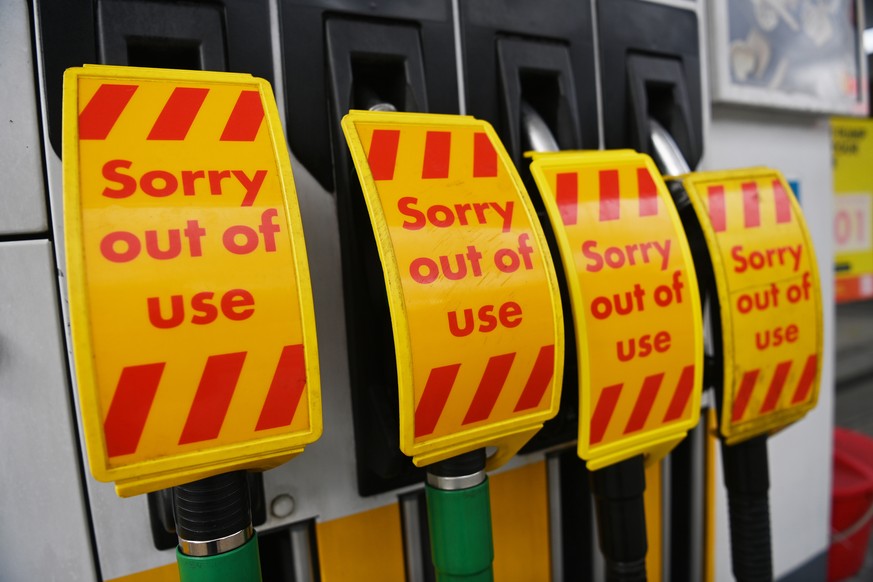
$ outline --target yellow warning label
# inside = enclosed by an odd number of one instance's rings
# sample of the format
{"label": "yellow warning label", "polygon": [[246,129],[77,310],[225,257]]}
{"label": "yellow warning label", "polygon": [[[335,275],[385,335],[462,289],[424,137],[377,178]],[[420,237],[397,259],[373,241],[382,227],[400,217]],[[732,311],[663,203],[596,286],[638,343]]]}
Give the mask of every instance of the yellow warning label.
{"label": "yellow warning label", "polygon": [[91,469],[97,479],[116,481],[120,495],[139,493],[237,468],[268,468],[292,457],[321,434],[321,416],[314,320],[307,263],[291,170],[269,83],[246,75],[109,67],[88,67],[66,71],[64,95],[64,166],[66,247],[75,363]]}
{"label": "yellow warning label", "polygon": [[699,419],[703,346],[698,286],[689,246],[675,207],[655,165],[648,156],[629,151],[534,154],[531,169],[545,203],[558,242],[570,292],[576,333],[580,380],[579,454],[593,470],[644,453],[654,458],[667,452]]}
{"label": "yellow warning label", "polygon": [[398,363],[402,451],[420,466],[484,446],[497,446],[500,450],[488,466],[493,467],[508,459],[558,410],[563,344],[560,302],[553,264],[527,194],[494,131],[487,123],[467,117],[354,111],[344,118],[343,127],[360,177],[377,240],[388,290]]}
{"label": "yellow warning label", "polygon": [[721,431],[729,444],[780,429],[800,418],[815,405],[818,393],[822,345],[822,320],[819,281],[812,243],[798,204],[781,174],[773,169],[756,168],[726,172],[697,173],[686,176],[683,181],[703,230],[711,259],[718,294],[724,362],[723,403],[721,414]]}

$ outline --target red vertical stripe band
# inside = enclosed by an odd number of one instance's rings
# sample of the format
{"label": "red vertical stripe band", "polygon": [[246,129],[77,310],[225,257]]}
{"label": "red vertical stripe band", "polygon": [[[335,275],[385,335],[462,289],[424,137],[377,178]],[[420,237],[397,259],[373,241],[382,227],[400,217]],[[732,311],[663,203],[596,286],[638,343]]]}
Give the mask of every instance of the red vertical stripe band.
{"label": "red vertical stripe band", "polygon": [[744,415],[760,372],[759,368],[745,372],[739,390],[735,398],[732,413],[732,422],[738,422]]}
{"label": "red vertical stripe band", "polygon": [[255,431],[266,430],[290,425],[298,408],[306,383],[306,375],[303,344],[284,346],[256,426]]}
{"label": "red vertical stripe band", "polygon": [[744,220],[745,228],[751,228],[760,226],[760,199],[758,190],[758,186],[756,182],[748,182],[742,184]]}
{"label": "red vertical stripe band", "polygon": [[554,345],[547,345],[542,347],[539,352],[533,368],[520,397],[514,408],[514,412],[536,408],[540,403],[551,381],[554,374]]}
{"label": "red vertical stripe band", "polygon": [[373,131],[370,147],[368,154],[368,163],[374,180],[393,180],[400,133],[400,130],[386,130],[378,129]]}
{"label": "red vertical stripe band", "polygon": [[578,215],[578,174],[574,172],[567,173],[558,173],[556,176],[556,201],[563,223],[568,226],[577,225]]}
{"label": "red vertical stripe band", "polygon": [[460,368],[460,364],[453,364],[432,369],[430,373],[420,400],[415,411],[415,439],[433,433],[447,401]]}
{"label": "red vertical stripe band", "polygon": [[488,418],[504,386],[516,354],[515,352],[491,357],[489,360],[482,378],[472,401],[463,420],[462,425],[480,421]]}
{"label": "red vertical stripe band", "polygon": [[803,402],[808,398],[816,376],[817,368],[817,355],[814,354],[809,356],[806,362],[799,382],[791,403],[796,404]]}
{"label": "red vertical stripe band", "polygon": [[218,436],[232,398],[247,352],[238,352],[211,356],[207,360],[206,365],[187,418],[186,423],[178,444],[180,445],[214,439]]}
{"label": "red vertical stripe band", "polygon": [[771,382],[764,402],[760,410],[762,414],[772,411],[776,406],[779,400],[786,380],[793,361],[788,360],[778,364]]}
{"label": "red vertical stripe band", "polygon": [[632,413],[624,430],[624,434],[635,432],[643,428],[648,418],[660,388],[663,381],[664,373],[658,373],[645,378],[641,391],[638,397]]}
{"label": "red vertical stripe band", "polygon": [[603,170],[599,172],[599,187],[600,191],[599,218],[600,222],[620,219],[619,177],[617,170]]}
{"label": "red vertical stripe band", "polygon": [[79,115],[79,140],[105,140],[137,89],[139,85],[102,84]]}
{"label": "red vertical stripe band", "polygon": [[483,132],[476,132],[474,135],[474,152],[473,177],[497,177],[497,154],[487,134]]}
{"label": "red vertical stripe band", "polygon": [[236,103],[220,138],[221,141],[254,141],[264,118],[264,113],[259,92],[255,90],[242,91]]}
{"label": "red vertical stripe band", "polygon": [[174,90],[157,119],[148,136],[147,140],[184,140],[210,89],[202,88],[178,87]]}
{"label": "red vertical stripe band", "polygon": [[623,385],[617,384],[602,389],[593,413],[591,420],[589,441],[591,445],[601,442],[604,436],[618,401]]}
{"label": "red vertical stripe band", "polygon": [[449,174],[449,170],[451,139],[451,132],[447,131],[428,131],[426,137],[424,157],[422,171],[422,179],[434,179],[447,178]]}
{"label": "red vertical stripe band", "polygon": [[776,212],[776,223],[787,223],[791,222],[791,204],[787,194],[782,184],[779,180],[773,180],[773,187],[774,197]]}
{"label": "red vertical stripe band", "polygon": [[136,451],[165,366],[164,362],[151,364],[125,367],[122,371],[107,414],[104,423],[104,432],[108,457],[131,454]]}
{"label": "red vertical stripe band", "polygon": [[675,421],[683,416],[694,387],[694,365],[689,365],[683,368],[680,378],[663,421],[665,423]]}
{"label": "red vertical stripe band", "polygon": [[710,220],[712,224],[713,228],[716,232],[722,232],[726,230],[726,214],[724,186],[718,185],[708,187],[708,203]]}
{"label": "red vertical stripe band", "polygon": [[647,167],[641,167],[637,169],[639,200],[639,214],[641,217],[646,216],[654,216],[658,214],[658,206],[657,187]]}

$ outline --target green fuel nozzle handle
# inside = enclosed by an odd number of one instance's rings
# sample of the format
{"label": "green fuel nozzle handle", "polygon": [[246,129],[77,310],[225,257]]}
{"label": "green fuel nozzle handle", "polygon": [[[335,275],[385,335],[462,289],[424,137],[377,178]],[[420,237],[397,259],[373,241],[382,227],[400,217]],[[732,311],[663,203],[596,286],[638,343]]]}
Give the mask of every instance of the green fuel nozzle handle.
{"label": "green fuel nozzle handle", "polygon": [[489,484],[484,470],[485,458],[484,449],[445,461],[434,467],[429,467],[426,493],[433,562],[438,582],[493,582],[493,553]]}

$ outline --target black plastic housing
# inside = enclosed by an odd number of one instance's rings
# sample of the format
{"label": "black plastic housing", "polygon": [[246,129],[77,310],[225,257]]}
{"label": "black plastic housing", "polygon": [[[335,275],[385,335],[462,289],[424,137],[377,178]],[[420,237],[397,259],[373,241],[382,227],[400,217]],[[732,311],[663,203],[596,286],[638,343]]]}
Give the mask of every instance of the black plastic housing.
{"label": "black plastic housing", "polygon": [[268,0],[192,0],[179,4],[153,0],[42,0],[36,4],[39,16],[45,79],[48,132],[51,145],[57,155],[61,154],[62,95],[63,73],[67,68],[97,63],[102,64],[209,70],[248,73],[273,82],[273,73]]}
{"label": "black plastic housing", "polygon": [[[336,191],[340,196],[347,187],[345,167],[350,162],[345,142],[339,129],[338,110],[343,114],[353,107],[362,108],[364,104],[357,102],[350,93],[340,94],[338,100],[332,97],[331,77],[347,64],[340,61],[341,55],[328,53],[328,28],[334,19],[350,21],[349,28],[360,27],[348,45],[354,48],[354,56],[363,60],[376,55],[404,60],[412,49],[425,56],[421,63],[423,76],[428,82],[424,88],[426,101],[417,103],[419,110],[443,113],[458,113],[458,96],[451,3],[447,1],[374,0],[366,2],[355,0],[280,0],[285,78],[289,80],[285,88],[287,111],[292,112],[305,112],[305,115],[287,115],[287,138],[292,152],[326,190]],[[393,41],[394,31],[411,27],[417,34],[416,46],[398,49]],[[369,36],[364,30],[368,24],[390,27],[388,34],[372,29]]]}
{"label": "black plastic housing", "polygon": [[546,3],[489,0],[459,3],[465,70],[465,89],[468,113],[492,123],[519,171],[537,210],[558,274],[565,324],[565,369],[559,413],[541,429],[521,451],[527,453],[574,442],[578,435],[578,377],[575,336],[568,292],[556,242],[547,215],[529,171],[529,161],[522,156],[530,146],[524,128],[522,110],[524,105],[532,108],[546,124],[560,149],[597,149],[599,142],[596,99],[595,63],[590,1],[557,0]]}
{"label": "black plastic housing", "polygon": [[594,522],[593,507],[591,500],[591,473],[577,455],[575,448],[569,448],[550,454],[557,458],[558,469],[557,473],[560,504],[560,538],[562,546],[561,556],[562,580],[591,580],[599,578],[594,571],[594,562],[592,552],[594,548],[594,530],[592,526]]}
{"label": "black plastic housing", "polygon": [[675,139],[690,167],[694,168],[701,158],[703,145],[701,73],[697,16],[694,11],[637,0],[611,0],[598,3],[598,20],[603,112],[604,144],[606,148],[632,148],[651,155],[648,124],[649,118],[659,121]]}
{"label": "black plastic housing", "polygon": [[364,497],[422,481],[425,475],[399,450],[399,411],[396,360],[384,278],[367,209],[339,122],[350,109],[367,109],[378,104],[389,104],[399,111],[458,113],[457,79],[451,6],[448,1],[411,3],[403,0],[376,1],[365,4],[349,0],[328,3],[311,0],[286,0],[280,4],[287,84],[285,92],[289,112],[306,111],[307,115],[289,115],[287,132],[292,152],[325,188],[336,192],[342,254],[344,297],[355,442],[358,491]]}
{"label": "black plastic housing", "polygon": [[594,148],[598,147],[598,135],[593,31],[590,0],[556,0],[545,2],[531,2],[524,0],[480,0],[459,3],[467,112],[492,124],[503,141],[515,164],[521,169],[529,164],[522,159],[524,144],[521,126],[521,100],[534,106],[552,130],[562,149]]}

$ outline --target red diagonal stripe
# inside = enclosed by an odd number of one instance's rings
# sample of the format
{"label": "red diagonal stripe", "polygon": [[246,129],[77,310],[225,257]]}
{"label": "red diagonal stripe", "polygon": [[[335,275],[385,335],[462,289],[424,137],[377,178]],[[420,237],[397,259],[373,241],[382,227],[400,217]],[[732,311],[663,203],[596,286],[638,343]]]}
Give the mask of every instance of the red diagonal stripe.
{"label": "red diagonal stripe", "polygon": [[461,364],[453,364],[432,369],[430,373],[420,400],[415,412],[415,438],[431,434],[434,430],[450,394]]}
{"label": "red diagonal stripe", "polygon": [[148,136],[147,140],[184,140],[210,89],[202,88],[176,87],[165,105]]}
{"label": "red diagonal stripe", "polygon": [[744,221],[745,228],[760,227],[760,200],[757,183],[753,182],[742,183]]}
{"label": "red diagonal stripe", "polygon": [[683,414],[694,388],[694,365],[689,365],[683,368],[680,378],[663,421],[665,423],[679,419]]}
{"label": "red diagonal stripe", "polygon": [[664,372],[652,375],[645,378],[641,391],[638,397],[630,418],[624,430],[624,434],[628,434],[642,429],[647,420],[658,393],[664,377]]}
{"label": "red diagonal stripe", "polygon": [[79,115],[79,140],[105,140],[137,89],[139,85],[102,84]]}
{"label": "red diagonal stripe", "polygon": [[715,232],[722,232],[726,230],[726,219],[725,198],[724,186],[718,185],[708,187],[708,207],[710,220]]}
{"label": "red diagonal stripe", "polygon": [[654,216],[658,214],[658,201],[656,185],[648,169],[643,167],[637,169],[639,200],[639,214],[641,217],[646,216]]}
{"label": "red diagonal stripe", "polygon": [[164,362],[158,363],[125,367],[122,371],[104,423],[104,432],[108,457],[135,453],[165,366]]}
{"label": "red diagonal stripe", "polygon": [[620,218],[619,179],[618,170],[603,170],[599,172],[599,187],[600,191],[599,218],[600,221],[606,221],[615,220]]}
{"label": "red diagonal stripe", "polygon": [[590,444],[594,445],[602,441],[619,398],[623,386],[622,383],[602,388],[598,401],[591,419],[590,432]]}
{"label": "red diagonal stripe", "polygon": [[220,138],[221,141],[254,141],[264,118],[264,112],[259,92],[255,90],[241,92]]}
{"label": "red diagonal stripe", "polygon": [[558,173],[556,176],[556,200],[563,223],[568,226],[577,225],[578,215],[578,174],[574,172]]}
{"label": "red diagonal stripe", "polygon": [[400,130],[390,130],[378,129],[373,131],[372,138],[368,155],[368,163],[374,180],[392,180],[394,176],[395,165],[400,133]]}
{"label": "red diagonal stripe", "polygon": [[536,408],[539,404],[551,381],[554,374],[554,344],[541,347],[531,373],[515,407],[514,412]]}
{"label": "red diagonal stripe", "polygon": [[255,430],[260,431],[290,425],[294,417],[306,384],[306,375],[303,344],[284,346],[278,364],[258,420]]}
{"label": "red diagonal stripe", "polygon": [[776,212],[776,223],[787,223],[791,222],[791,204],[787,194],[782,184],[779,180],[773,180],[773,187]]}
{"label": "red diagonal stripe", "polygon": [[772,411],[776,406],[780,397],[786,380],[792,364],[790,360],[778,364],[773,377],[763,404],[759,413],[764,413]]}
{"label": "red diagonal stripe", "polygon": [[491,357],[489,360],[482,378],[473,399],[463,420],[462,425],[480,421],[488,418],[504,386],[516,354],[515,352]]}
{"label": "red diagonal stripe", "polygon": [[212,356],[208,359],[178,444],[180,445],[214,439],[218,436],[233,395],[247,352],[239,352]]}
{"label": "red diagonal stripe", "polygon": [[744,415],[756,383],[760,370],[756,369],[745,372],[738,392],[734,400],[734,404],[732,412],[732,422],[738,422]]}
{"label": "red diagonal stripe", "polygon": [[806,362],[799,382],[791,403],[796,404],[805,401],[808,397],[815,379],[817,368],[817,356],[814,354],[809,356]]}
{"label": "red diagonal stripe", "polygon": [[497,154],[491,142],[486,133],[477,131],[474,135],[474,158],[473,177],[497,177]]}
{"label": "red diagonal stripe", "polygon": [[451,132],[447,131],[428,131],[426,137],[425,150],[422,171],[422,179],[432,179],[447,178],[449,174],[450,146],[451,146]]}

